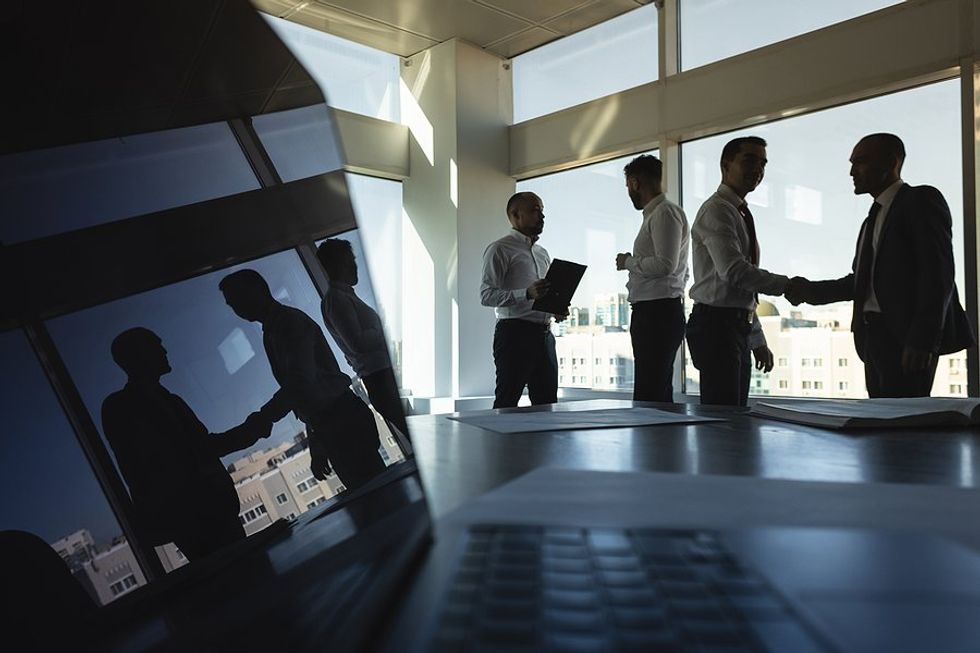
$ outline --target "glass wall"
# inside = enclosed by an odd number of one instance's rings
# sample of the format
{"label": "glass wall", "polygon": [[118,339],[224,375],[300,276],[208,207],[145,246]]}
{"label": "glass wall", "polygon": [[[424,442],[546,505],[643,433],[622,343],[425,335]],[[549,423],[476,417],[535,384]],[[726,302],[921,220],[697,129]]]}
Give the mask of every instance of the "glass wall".
{"label": "glass wall", "polygon": [[634,209],[627,194],[623,168],[635,156],[629,156],[519,182],[516,190],[534,192],[543,200],[546,219],[540,242],[553,258],[560,258],[587,265],[587,270],[572,300],[569,319],[555,326],[557,354],[559,361],[559,383],[560,387],[633,391],[633,356],[629,333],[630,310],[626,290],[627,272],[616,270],[615,261],[618,253],[631,251],[642,217],[641,212]]}
{"label": "glass wall", "polygon": [[647,83],[658,79],[658,18],[656,6],[652,3],[513,58],[513,82],[514,122],[520,122]]}
{"label": "glass wall", "polygon": [[[24,334],[18,330],[0,334],[0,408],[3,419],[3,430],[0,439],[0,490],[4,499],[0,515],[0,530],[20,530],[32,533],[52,546],[96,603],[105,604],[145,582],[145,578],[69,424]],[[121,566],[118,570],[103,568],[109,560]],[[3,560],[4,565],[18,565],[18,560]]]}
{"label": "glass wall", "polygon": [[290,21],[261,14],[284,42],[326,95],[332,107],[393,122],[400,121],[399,102],[399,56],[343,39]]}
{"label": "glass wall", "polygon": [[337,170],[343,167],[343,157],[331,119],[331,114],[325,104],[306,107],[256,116],[252,120],[255,130],[272,161],[282,181],[288,182]]}
{"label": "glass wall", "polygon": [[[838,278],[850,272],[857,235],[872,200],[868,195],[855,196],[849,175],[851,150],[862,135],[883,131],[895,133],[905,141],[907,156],[902,175],[907,183],[933,185],[942,192],[951,208],[957,285],[963,302],[964,277],[962,179],[958,81],[951,80],[822,111],[682,144],[683,204],[692,222],[702,202],[716,190],[720,181],[719,156],[724,143],[737,136],[755,134],[768,140],[768,163],[764,181],[747,199],[758,226],[762,267],[774,272],[817,280]],[[776,366],[768,376],[755,371],[750,391],[758,395],[866,397],[862,364],[856,355],[850,330],[851,303],[793,307],[781,297],[761,297],[760,314]],[[932,394],[966,397],[966,353],[960,352],[941,359]],[[697,370],[687,362],[687,392],[698,392]]]}
{"label": "glass wall", "polygon": [[746,11],[746,0],[679,0],[681,70],[687,70],[799,35],[901,2],[901,0],[822,0],[816,3],[805,0],[752,0],[751,11]]}
{"label": "glass wall", "polygon": [[0,214],[5,218],[0,226],[0,241],[10,244],[74,230],[256,189],[259,184],[228,125],[224,123],[208,124],[0,156]]}

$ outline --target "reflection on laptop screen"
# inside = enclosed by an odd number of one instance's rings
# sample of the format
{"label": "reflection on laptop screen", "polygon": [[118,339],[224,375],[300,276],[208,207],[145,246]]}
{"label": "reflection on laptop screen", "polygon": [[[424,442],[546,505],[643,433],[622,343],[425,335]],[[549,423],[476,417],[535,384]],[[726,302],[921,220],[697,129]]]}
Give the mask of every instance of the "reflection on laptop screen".
{"label": "reflection on laptop screen", "polygon": [[[397,287],[372,285],[372,278],[398,279],[377,227],[389,212],[401,219],[398,182],[349,178],[341,169],[343,158],[330,109],[315,82],[248,2],[226,2],[209,12],[138,7],[117,16],[56,12],[79,39],[69,61],[25,43],[20,59],[31,62],[17,134],[0,150],[0,241],[20,285],[4,305],[0,345],[4,437],[0,445],[4,497],[31,497],[4,503],[0,540],[11,573],[3,578],[9,604],[20,606],[4,617],[8,630],[36,633],[38,646],[97,643],[118,650],[322,646],[349,636],[379,608],[363,602],[388,585],[430,528],[401,399]],[[368,189],[360,204],[373,213],[367,229],[352,208],[351,188]],[[55,97],[72,105],[56,126],[46,119]],[[285,29],[286,38],[323,39]]]}

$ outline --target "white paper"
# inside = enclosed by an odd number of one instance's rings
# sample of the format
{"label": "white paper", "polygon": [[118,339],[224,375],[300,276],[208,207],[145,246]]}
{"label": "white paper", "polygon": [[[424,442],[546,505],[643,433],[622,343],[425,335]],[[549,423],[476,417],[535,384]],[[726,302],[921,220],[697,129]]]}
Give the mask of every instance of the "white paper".
{"label": "white paper", "polygon": [[501,433],[514,433],[538,431],[573,430],[603,428],[615,428],[723,421],[717,418],[704,417],[674,413],[647,407],[624,407],[618,408],[587,410],[562,410],[558,411],[497,413],[451,416],[449,418],[466,424]]}

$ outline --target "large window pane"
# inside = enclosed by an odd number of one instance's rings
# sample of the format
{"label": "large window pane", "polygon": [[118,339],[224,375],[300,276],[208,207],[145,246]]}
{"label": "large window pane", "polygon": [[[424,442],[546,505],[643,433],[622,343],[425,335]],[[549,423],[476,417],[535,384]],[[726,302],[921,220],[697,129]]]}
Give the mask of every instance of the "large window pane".
{"label": "large window pane", "polygon": [[42,237],[256,189],[259,185],[226,122],[191,127],[136,135],[15,154],[0,157],[0,215],[4,216],[0,240],[8,244]]}
{"label": "large window pane", "polygon": [[400,73],[398,56],[356,43],[289,21],[262,14],[323,91],[330,106],[352,112],[394,122],[400,121],[398,93]]}
{"label": "large window pane", "polygon": [[[211,433],[218,433],[235,426],[272,396],[278,388],[265,354],[260,324],[239,319],[225,303],[217,283],[233,270],[248,267],[256,270],[267,280],[274,296],[283,303],[301,309],[323,329],[319,295],[295,252],[288,251],[52,320],[48,327],[88,408],[101,430],[102,404],[106,397],[124,386],[127,378],[110,357],[110,343],[120,332],[139,325],[156,332],[167,352],[172,371],[160,379],[165,388],[182,398]],[[248,535],[262,529],[277,519],[296,517],[345,489],[335,474],[323,482],[311,481],[304,426],[292,413],[275,424],[271,436],[221,458],[231,475],[241,503],[240,519]],[[397,444],[382,433],[383,454],[389,464],[403,458]],[[351,373],[338,348],[330,342],[343,372]],[[175,554],[172,548],[160,553],[166,558]]]}
{"label": "large window pane", "polygon": [[634,156],[629,156],[546,176],[519,182],[516,190],[534,192],[543,200],[546,218],[540,244],[546,248],[551,256],[585,264],[589,267],[572,300],[569,319],[555,326],[557,355],[559,360],[559,386],[564,387],[631,391],[633,386],[633,355],[629,332],[630,311],[626,289],[627,273],[615,270],[616,253],[631,251],[642,217],[632,206],[626,190],[623,168]]}
{"label": "large window pane", "polygon": [[[906,144],[907,157],[901,176],[912,185],[929,184],[939,188],[949,204],[953,219],[953,240],[957,285],[963,302],[964,281],[962,179],[958,82],[952,80],[898,93],[682,145],[683,203],[692,220],[701,204],[720,184],[719,156],[725,142],[739,135],[756,134],[768,140],[768,163],[764,182],[747,198],[758,227],[763,269],[815,279],[836,279],[850,272],[858,232],[873,200],[867,195],[855,196],[849,175],[851,150],[862,135],[883,131],[898,134]],[[852,303],[793,307],[782,298],[764,297],[759,311],[776,366],[768,376],[754,371],[750,392],[759,395],[866,397],[863,366],[856,354],[850,330]],[[967,396],[965,352],[941,358],[933,390],[934,395]],[[687,362],[688,392],[697,392],[697,370]]]}
{"label": "large window pane", "polygon": [[[105,604],[145,583],[145,578],[60,406],[23,333],[15,331],[0,334],[0,408],[3,424],[0,440],[0,492],[4,498],[0,519],[0,530],[20,530],[32,533],[51,545],[64,560],[76,578],[97,604]],[[124,578],[131,578],[118,587],[113,592],[112,585]],[[16,560],[7,560],[5,564],[17,564]]]}
{"label": "large window pane", "polygon": [[658,79],[658,18],[656,8],[653,3],[558,40],[513,58],[513,84],[514,122],[520,122],[647,83]]}
{"label": "large window pane", "polygon": [[309,177],[340,169],[343,165],[341,149],[337,143],[330,113],[325,104],[257,116],[253,118],[253,125],[272,161],[281,179],[286,182]]}
{"label": "large window pane", "polygon": [[803,0],[753,0],[750,4],[743,0],[680,0],[680,27],[681,69],[687,70],[802,34],[901,2],[901,0],[822,0],[818,2]]}

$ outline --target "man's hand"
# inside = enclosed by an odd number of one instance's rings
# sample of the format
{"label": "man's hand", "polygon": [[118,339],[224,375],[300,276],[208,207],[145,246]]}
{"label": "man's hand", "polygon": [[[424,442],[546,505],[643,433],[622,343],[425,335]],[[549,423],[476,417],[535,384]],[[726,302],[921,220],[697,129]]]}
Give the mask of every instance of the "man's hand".
{"label": "man's hand", "polygon": [[766,373],[770,372],[773,368],[774,364],[774,359],[772,351],[765,345],[761,345],[753,350],[756,369],[760,370]]}
{"label": "man's hand", "polygon": [[311,458],[311,471],[316,479],[323,481],[333,472],[326,453],[324,445],[316,434],[311,432],[308,437],[309,446]]}
{"label": "man's hand", "polygon": [[526,298],[530,300],[534,300],[546,296],[550,289],[550,282],[544,279],[539,279],[531,284],[526,290]]}
{"label": "man's hand", "polygon": [[254,436],[256,440],[267,437],[271,434],[273,422],[267,418],[259,411],[250,414],[243,423],[242,426],[246,428],[250,434]]}
{"label": "man's hand", "polygon": [[929,352],[916,349],[906,344],[903,350],[901,363],[904,371],[909,372],[918,372],[927,370],[934,364],[935,358],[935,354]]}
{"label": "man's hand", "polygon": [[616,254],[616,268],[619,272],[626,269],[626,259],[632,255],[630,252]]}
{"label": "man's hand", "polygon": [[784,292],[784,296],[791,304],[795,306],[808,301],[811,282],[805,278],[797,276],[789,280]]}
{"label": "man's hand", "polygon": [[562,322],[568,318],[569,314],[569,310],[567,307],[560,313],[554,313],[556,322]]}

